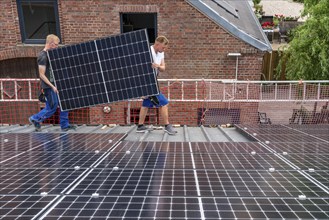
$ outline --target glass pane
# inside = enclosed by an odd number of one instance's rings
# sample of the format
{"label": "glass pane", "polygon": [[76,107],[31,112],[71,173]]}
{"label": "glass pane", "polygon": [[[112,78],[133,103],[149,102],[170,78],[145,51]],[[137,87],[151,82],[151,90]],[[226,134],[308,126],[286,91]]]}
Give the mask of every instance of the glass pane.
{"label": "glass pane", "polygon": [[22,8],[24,20],[25,33],[26,39],[45,39],[48,34],[56,34],[56,21],[54,9],[54,3],[44,3],[22,2]]}

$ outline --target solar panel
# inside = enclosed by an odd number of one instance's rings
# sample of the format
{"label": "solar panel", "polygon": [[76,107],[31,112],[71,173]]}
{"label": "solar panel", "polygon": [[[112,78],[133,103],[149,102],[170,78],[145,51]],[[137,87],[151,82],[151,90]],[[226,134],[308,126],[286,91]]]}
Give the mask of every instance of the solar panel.
{"label": "solar panel", "polygon": [[204,204],[204,216],[198,210],[200,202],[197,197],[131,197],[127,196],[117,197],[100,197],[96,199],[88,197],[66,196],[61,203],[56,207],[47,215],[47,219],[55,219],[59,216],[69,219],[75,217],[79,219],[87,218],[94,219],[126,219],[194,219],[192,220],[201,219],[328,219],[329,216],[327,207],[329,204],[329,199],[312,199],[303,201],[293,198],[274,199],[268,198],[202,198],[201,203]]}
{"label": "solar panel", "polygon": [[0,183],[0,194],[4,195],[5,194],[30,195],[32,194],[39,195],[43,192],[54,195],[63,193],[68,186],[82,174],[86,170],[82,168],[78,170],[76,170],[70,168],[50,169],[42,169],[26,168],[22,168],[10,169],[6,168],[1,170]]}
{"label": "solar panel", "polygon": [[284,156],[285,158],[294,164],[294,165],[303,170],[307,170],[311,168],[315,170],[324,170],[329,169],[329,165],[328,154],[326,155],[319,154],[315,153],[311,154],[289,154]]}
{"label": "solar panel", "polygon": [[290,126],[280,125],[236,125],[237,128],[251,137],[256,140],[261,142],[265,142],[269,141],[270,142],[295,143],[297,142],[302,143],[329,142],[325,139],[329,139],[327,134],[323,134],[329,132],[329,126],[318,125],[323,129],[321,131],[317,132],[311,129],[313,127],[311,124],[310,129],[306,129],[310,125],[304,125],[304,129],[297,129],[301,126],[294,126],[288,125]]}
{"label": "solar panel", "polygon": [[297,142],[304,143],[308,142],[312,143],[322,141],[324,141],[320,139],[315,137],[303,135],[304,134],[291,134],[287,135],[281,134],[277,134],[269,135],[271,134],[265,135],[260,135],[256,133],[253,133],[252,136],[259,141],[263,142],[267,141],[274,142],[294,143]]}
{"label": "solar panel", "polygon": [[86,167],[91,167],[104,153],[99,153],[97,154],[93,152],[73,152],[67,151],[64,147],[63,151],[48,151],[45,149],[42,151],[24,152],[5,162],[6,163],[1,165],[10,168],[19,168],[23,167],[38,168],[69,168],[67,167],[74,168],[75,166]]}
{"label": "solar panel", "polygon": [[298,143],[269,143],[268,145],[274,152],[281,153],[285,152],[289,153],[302,154],[318,154],[316,155],[323,154],[329,154],[329,147],[328,143],[322,142],[316,142],[312,143],[308,142],[304,143],[296,142]]}
{"label": "solar panel", "polygon": [[[258,153],[253,156],[250,152],[246,154],[237,153],[233,154],[229,153],[206,153],[205,151],[197,152],[197,151],[192,154],[188,152],[184,153],[173,153],[171,152],[163,153],[163,151],[154,151],[146,150],[144,151],[133,151],[128,154],[123,151],[113,152],[107,156],[105,160],[97,166],[100,168],[109,168],[111,169],[116,166],[122,169],[193,169],[193,164],[194,163],[196,169],[212,169],[219,170],[232,169],[241,170],[264,169],[266,170],[272,167],[281,170],[291,170],[291,167],[283,161],[278,159],[274,154],[262,154]],[[120,149],[121,145],[119,145],[117,149]],[[175,160],[171,160],[170,158],[175,158]],[[192,161],[192,155],[193,157],[193,162]]]}
{"label": "solar panel", "polygon": [[317,139],[322,140],[328,142],[329,142],[329,126],[326,124],[310,124],[304,125],[306,124],[299,125],[295,125],[288,125],[288,127],[290,127],[293,129],[305,134],[305,133],[313,136],[319,138]]}
{"label": "solar panel", "polygon": [[[69,134],[9,134],[1,135],[2,146],[0,150],[1,163],[0,176],[0,206],[2,219],[178,219],[328,219],[329,196],[328,179],[327,142],[295,142],[274,142],[269,144],[254,142],[235,143],[199,142],[145,142],[119,141],[126,135],[120,134]],[[304,149],[304,145],[314,149],[317,153]],[[269,135],[260,129],[259,134]],[[42,196],[41,192],[46,192],[47,196]],[[282,150],[289,153],[283,155]],[[314,168],[313,172],[306,168]],[[299,145],[302,152],[298,152]],[[14,151],[9,147],[16,147]]]}
{"label": "solar panel", "polygon": [[58,138],[67,134],[59,133],[8,133],[4,134],[0,134],[0,142],[2,145],[6,145],[14,143],[29,142],[29,143],[38,144],[46,142],[53,139]]}
{"label": "solar panel", "polygon": [[329,184],[328,186],[329,180],[329,172],[328,167],[326,171],[321,171],[309,172],[310,177],[311,176],[321,183],[325,187],[329,190]]}
{"label": "solar panel", "polygon": [[46,208],[51,201],[57,197],[53,196],[41,197],[38,195],[0,195],[1,220],[2,219],[33,219],[37,213],[41,212],[42,210]]}
{"label": "solar panel", "polygon": [[48,56],[55,80],[55,84],[59,92],[60,106],[62,110],[69,110],[101,104],[127,100],[144,96],[151,96],[159,93],[155,71],[151,66],[152,60],[147,33],[145,29],[118,35],[74,45],[67,46],[48,51]]}
{"label": "solar panel", "polygon": [[54,135],[49,135],[46,133],[40,133],[36,134],[30,133],[31,134],[13,135],[15,134],[3,136],[0,145],[2,151],[27,151],[31,150],[36,151],[44,151],[45,149],[48,151],[58,151],[62,150],[71,151],[95,151],[93,150],[105,151],[109,150],[116,143],[123,138],[128,134],[90,134],[76,133],[69,135],[61,133]]}
{"label": "solar panel", "polygon": [[307,197],[326,197],[329,195],[324,191],[297,171],[274,171],[276,172],[254,170],[252,171],[244,171],[228,170],[224,171],[208,170],[199,170],[198,174],[200,189],[207,189],[205,190],[201,190],[201,196],[230,197],[273,197],[271,198],[280,197],[278,198],[287,197],[298,197],[300,195],[307,195]]}
{"label": "solar panel", "polygon": [[62,202],[47,214],[46,219],[58,219],[58,215],[65,219],[109,219],[142,219],[149,220],[154,219],[161,220],[170,219],[181,220],[185,219],[194,220],[198,220],[203,219],[200,211],[199,210],[199,199],[196,197],[161,197],[153,196],[149,197],[135,196],[134,197],[128,196],[115,197],[101,196],[98,198],[94,198],[82,196],[72,196],[68,195],[61,201]]}
{"label": "solar panel", "polygon": [[278,172],[260,171],[233,171],[197,170],[198,182],[196,186],[193,170],[170,170],[172,169],[158,170],[122,169],[117,171],[110,169],[94,169],[86,179],[80,182],[78,186],[71,192],[74,195],[91,195],[96,192],[103,196],[113,196],[117,195],[136,196],[198,196],[198,189],[201,196],[206,197],[212,196],[219,197],[297,197],[303,194],[309,197],[326,197],[329,195],[297,171],[282,171]]}
{"label": "solar panel", "polygon": [[258,153],[270,153],[270,151],[265,148],[257,142],[205,142],[193,142],[195,143],[191,143],[192,149],[196,152],[206,152],[209,154],[222,154],[220,153],[227,154],[249,154],[254,151]]}
{"label": "solar panel", "polygon": [[325,207],[329,205],[329,199],[318,199],[300,200],[293,198],[275,198],[277,199],[269,198],[203,198],[202,202],[204,205],[205,219],[326,219],[329,217],[328,208]]}

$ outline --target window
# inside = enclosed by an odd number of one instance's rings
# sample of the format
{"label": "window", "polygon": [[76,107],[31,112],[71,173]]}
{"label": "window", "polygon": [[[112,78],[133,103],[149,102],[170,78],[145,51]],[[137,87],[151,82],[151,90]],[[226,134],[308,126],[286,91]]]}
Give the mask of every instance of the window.
{"label": "window", "polygon": [[136,30],[138,30],[146,28],[147,30],[149,41],[150,43],[154,43],[157,33],[156,25],[157,23],[157,18],[156,13],[121,13],[121,33],[124,33]]}
{"label": "window", "polygon": [[41,44],[45,43],[45,39],[48,34],[55,34],[60,38],[59,18],[58,13],[57,0],[17,0],[18,11],[22,41],[23,43],[32,44]]}

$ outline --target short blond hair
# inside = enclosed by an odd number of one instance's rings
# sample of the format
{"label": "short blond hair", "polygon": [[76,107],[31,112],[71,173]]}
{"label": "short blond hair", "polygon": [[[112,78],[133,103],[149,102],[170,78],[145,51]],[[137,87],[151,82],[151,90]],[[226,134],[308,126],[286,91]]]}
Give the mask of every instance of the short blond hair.
{"label": "short blond hair", "polygon": [[49,34],[48,36],[47,34],[46,41],[47,44],[54,42],[55,40],[58,44],[60,41],[59,37],[53,34]]}
{"label": "short blond hair", "polygon": [[155,41],[161,43],[163,43],[165,45],[169,44],[169,40],[164,36],[158,36]]}

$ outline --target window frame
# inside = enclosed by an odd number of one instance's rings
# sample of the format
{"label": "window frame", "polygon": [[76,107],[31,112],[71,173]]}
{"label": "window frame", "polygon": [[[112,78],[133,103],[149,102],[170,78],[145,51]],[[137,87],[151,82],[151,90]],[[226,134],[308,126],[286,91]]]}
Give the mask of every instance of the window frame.
{"label": "window frame", "polygon": [[56,23],[56,33],[55,33],[61,40],[60,26],[59,19],[58,4],[58,0],[16,0],[19,23],[21,35],[21,40],[23,44],[44,44],[46,41],[46,39],[27,39],[26,32],[25,22],[22,8],[22,3],[26,3],[24,2],[31,3],[52,3],[54,8],[55,19]]}

